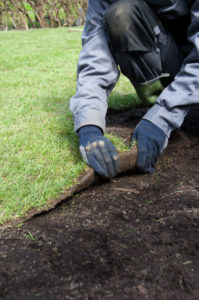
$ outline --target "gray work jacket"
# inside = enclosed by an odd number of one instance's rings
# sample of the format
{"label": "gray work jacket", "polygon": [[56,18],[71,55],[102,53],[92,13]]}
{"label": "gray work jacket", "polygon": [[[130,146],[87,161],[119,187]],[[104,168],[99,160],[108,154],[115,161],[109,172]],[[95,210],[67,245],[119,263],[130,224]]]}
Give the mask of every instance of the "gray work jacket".
{"label": "gray work jacket", "polygon": [[[87,19],[82,36],[82,50],[79,57],[77,73],[77,89],[76,93],[71,99],[70,106],[74,119],[74,127],[76,132],[81,127],[87,125],[94,125],[99,126],[105,132],[105,118],[107,110],[107,98],[114,87],[119,77],[119,71],[116,63],[110,51],[103,22],[103,18],[104,12],[110,4],[117,0],[88,0],[88,6]],[[161,128],[166,134],[169,137],[172,130],[180,127],[187,113],[194,105],[199,104],[199,0],[145,0],[157,13],[172,19],[184,15],[191,14],[191,23],[188,29],[188,40],[192,45],[190,53],[186,57],[179,72],[176,76],[175,79],[161,94],[154,105],[148,111],[143,118],[152,122]]]}

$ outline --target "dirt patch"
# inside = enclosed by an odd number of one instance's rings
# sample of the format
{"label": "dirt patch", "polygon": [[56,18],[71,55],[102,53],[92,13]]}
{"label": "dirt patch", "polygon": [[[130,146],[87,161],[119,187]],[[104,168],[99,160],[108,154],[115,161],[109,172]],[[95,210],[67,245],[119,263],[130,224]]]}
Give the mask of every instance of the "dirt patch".
{"label": "dirt patch", "polygon": [[[182,130],[177,132],[172,135],[169,146],[162,156],[157,166],[155,174],[149,175],[141,175],[134,172],[118,177],[110,182],[106,181],[83,192],[60,205],[52,211],[36,217],[29,221],[19,228],[8,228],[0,233],[0,299],[30,299],[131,299],[198,299],[199,287],[199,152],[199,113],[195,110],[186,121]],[[109,131],[116,133],[128,142],[133,127],[135,127],[144,112],[139,110],[110,115],[107,119]]]}

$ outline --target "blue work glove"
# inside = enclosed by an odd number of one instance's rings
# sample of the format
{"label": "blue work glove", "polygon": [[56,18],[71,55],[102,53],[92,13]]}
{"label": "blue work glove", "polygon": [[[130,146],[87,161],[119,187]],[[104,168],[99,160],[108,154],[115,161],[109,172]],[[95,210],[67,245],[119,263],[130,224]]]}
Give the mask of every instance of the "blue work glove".
{"label": "blue work glove", "polygon": [[106,178],[110,178],[115,177],[118,172],[119,168],[119,156],[115,147],[110,140],[104,137],[100,128],[96,126],[89,125],[83,127],[79,129],[78,134],[80,145],[80,151],[83,158],[87,163],[91,167],[100,175]]}
{"label": "blue work glove", "polygon": [[155,165],[158,159],[162,152],[166,147],[168,143],[168,139],[166,135],[163,131],[163,130],[151,122],[147,120],[141,120],[137,127],[136,128],[133,133],[132,142],[133,143],[136,141],[138,145],[138,154],[137,163],[136,165],[139,171],[145,173],[153,173],[155,169]]}

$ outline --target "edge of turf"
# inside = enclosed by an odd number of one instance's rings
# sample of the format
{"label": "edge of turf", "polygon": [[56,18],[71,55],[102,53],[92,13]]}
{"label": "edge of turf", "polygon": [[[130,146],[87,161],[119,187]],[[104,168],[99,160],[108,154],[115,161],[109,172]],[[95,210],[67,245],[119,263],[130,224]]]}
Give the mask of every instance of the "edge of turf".
{"label": "edge of turf", "polygon": [[[92,186],[92,185],[100,183],[102,181],[101,177],[96,174],[93,169],[87,167],[87,170],[82,173],[77,179],[76,183],[72,187],[68,189],[59,197],[55,199],[48,200],[45,205],[38,208],[34,208],[25,213],[24,216],[16,219],[5,222],[4,224],[0,226],[0,230],[8,229],[6,228],[10,227],[19,226],[30,219],[37,215],[47,212],[55,208],[55,206],[63,201],[68,199],[78,193]],[[137,158],[137,147],[135,146],[130,150],[121,152],[119,155],[120,165],[118,175],[134,169],[136,164]]]}

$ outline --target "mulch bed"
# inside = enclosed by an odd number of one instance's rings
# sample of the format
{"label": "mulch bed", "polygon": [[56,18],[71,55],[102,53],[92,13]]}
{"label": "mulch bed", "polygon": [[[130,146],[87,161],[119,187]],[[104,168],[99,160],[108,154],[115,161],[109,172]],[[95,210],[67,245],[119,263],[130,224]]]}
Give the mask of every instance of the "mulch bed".
{"label": "mulch bed", "polygon": [[[182,130],[175,132],[172,136],[168,147],[159,161],[155,173],[142,175],[134,171],[118,177],[111,181],[105,181],[63,202],[50,212],[39,215],[26,222],[21,228],[8,228],[0,231],[0,299],[17,299],[21,300],[42,299],[54,300],[65,299],[158,299],[198,299],[199,291],[199,154],[199,114],[196,109],[185,122]],[[128,143],[132,129],[136,126],[144,111],[137,109],[132,111],[109,114],[107,118],[108,130],[119,135]]]}

